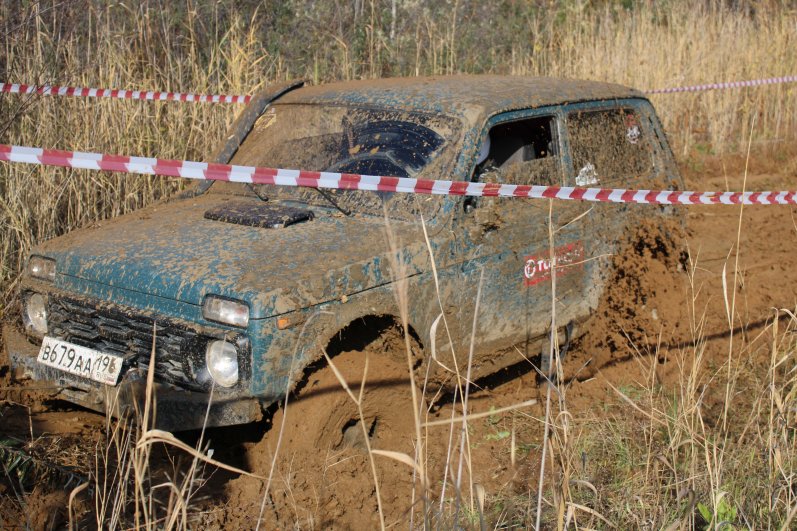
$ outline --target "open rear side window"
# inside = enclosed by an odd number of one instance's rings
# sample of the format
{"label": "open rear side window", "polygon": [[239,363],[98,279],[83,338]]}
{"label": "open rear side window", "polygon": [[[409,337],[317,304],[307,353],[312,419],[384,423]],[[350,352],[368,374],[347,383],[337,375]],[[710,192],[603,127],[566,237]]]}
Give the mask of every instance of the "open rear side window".
{"label": "open rear side window", "polygon": [[616,108],[612,109],[579,111],[570,113],[567,120],[572,160],[575,173],[575,182],[577,186],[603,186],[613,183],[628,183],[638,178],[649,177],[653,170],[653,154],[649,140],[649,129],[643,126],[639,114],[633,109]]}

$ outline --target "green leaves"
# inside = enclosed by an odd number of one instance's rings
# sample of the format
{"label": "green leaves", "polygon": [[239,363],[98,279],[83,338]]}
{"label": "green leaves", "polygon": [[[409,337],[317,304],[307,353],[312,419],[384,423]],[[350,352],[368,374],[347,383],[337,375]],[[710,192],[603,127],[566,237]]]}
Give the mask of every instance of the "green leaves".
{"label": "green leaves", "polygon": [[701,502],[697,503],[697,509],[707,524],[705,529],[722,529],[727,528],[732,529],[736,529],[734,522],[736,521],[737,511],[736,507],[729,501],[725,492],[719,492],[716,497],[715,505],[716,513],[716,519],[714,513],[711,508]]}

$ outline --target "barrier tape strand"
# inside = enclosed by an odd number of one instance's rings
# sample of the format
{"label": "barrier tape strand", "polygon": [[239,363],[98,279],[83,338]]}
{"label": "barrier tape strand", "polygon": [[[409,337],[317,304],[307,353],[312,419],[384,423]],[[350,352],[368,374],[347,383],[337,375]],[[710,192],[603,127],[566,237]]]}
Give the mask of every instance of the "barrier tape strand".
{"label": "barrier tape strand", "polygon": [[697,92],[713,90],[728,89],[759,86],[776,84],[780,84],[797,82],[797,75],[750,80],[715,83],[699,85],[674,87],[644,91],[647,94],[667,94],[689,92]]}
{"label": "barrier tape strand", "polygon": [[22,146],[0,145],[0,161],[62,167],[175,177],[200,180],[210,180],[334,189],[462,196],[513,197],[540,199],[546,198],[599,202],[673,205],[720,204],[771,205],[778,204],[797,204],[797,191],[735,192],[709,192],[588,188],[468,182],[462,181],[435,180],[270,168],[103,154],[84,152],[53,150]]}
{"label": "barrier tape strand", "polygon": [[[48,85],[41,86],[22,84],[0,83],[0,92],[23,94],[36,94],[44,96],[63,96],[109,98],[136,100],[217,103],[249,103],[252,95],[224,95],[202,94],[158,91],[148,91],[117,89],[106,89]],[[797,82],[797,75],[750,80],[726,82],[648,90],[645,94],[669,94],[750,87]]]}
{"label": "barrier tape strand", "polygon": [[249,103],[251,95],[221,95],[155,91],[145,91],[118,89],[105,89],[63,86],[52,86],[46,85],[42,86],[19,84],[0,83],[0,92],[23,94],[36,94],[44,96],[63,96],[109,98],[136,100],[161,101],[196,102],[205,103]]}

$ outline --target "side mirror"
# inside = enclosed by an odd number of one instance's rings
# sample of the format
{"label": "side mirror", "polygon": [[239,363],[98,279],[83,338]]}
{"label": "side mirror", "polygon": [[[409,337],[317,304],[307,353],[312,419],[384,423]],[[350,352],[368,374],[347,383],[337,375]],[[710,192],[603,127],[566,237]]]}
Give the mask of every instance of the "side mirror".
{"label": "side mirror", "polygon": [[[478,174],[475,182],[490,183],[505,183],[506,181],[507,170],[504,168],[491,168]],[[481,198],[475,197],[467,197],[464,202],[463,209],[466,214],[470,214],[481,207]]]}
{"label": "side mirror", "polygon": [[504,221],[502,209],[506,204],[501,198],[491,197],[469,197],[465,202],[464,207],[465,217],[467,230],[472,240],[477,241],[500,228],[504,225]]}

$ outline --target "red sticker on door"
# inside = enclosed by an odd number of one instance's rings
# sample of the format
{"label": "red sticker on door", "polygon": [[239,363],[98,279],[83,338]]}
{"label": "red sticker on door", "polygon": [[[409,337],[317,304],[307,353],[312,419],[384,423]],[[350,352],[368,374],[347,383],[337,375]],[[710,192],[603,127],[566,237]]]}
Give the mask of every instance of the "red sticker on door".
{"label": "red sticker on door", "polygon": [[[578,241],[556,248],[554,252],[557,273],[557,279],[566,276],[582,269],[584,256],[584,249],[582,241]],[[524,286],[531,286],[550,279],[552,272],[552,261],[547,250],[536,256],[525,256],[523,275]]]}

